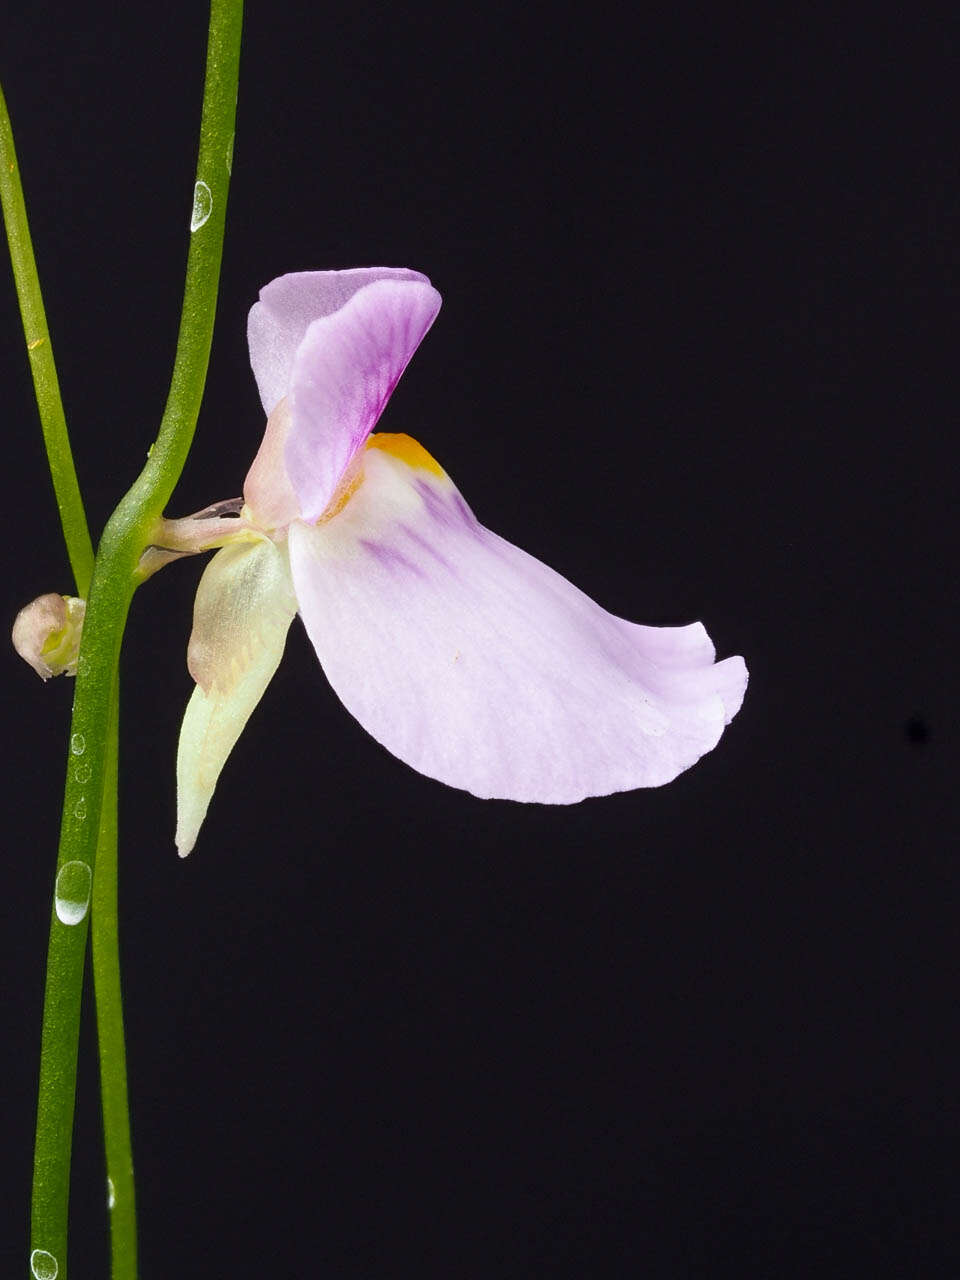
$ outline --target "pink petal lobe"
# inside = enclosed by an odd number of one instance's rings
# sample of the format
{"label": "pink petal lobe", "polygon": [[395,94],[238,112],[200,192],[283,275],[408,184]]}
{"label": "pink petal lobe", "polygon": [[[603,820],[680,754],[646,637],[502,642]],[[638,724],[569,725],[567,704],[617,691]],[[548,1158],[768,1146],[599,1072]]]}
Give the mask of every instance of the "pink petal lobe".
{"label": "pink petal lobe", "polygon": [[280,399],[287,394],[295,353],[310,324],[315,320],[338,311],[361,288],[378,280],[404,280],[428,282],[425,276],[408,269],[376,267],[345,270],[292,273],[279,277],[263,288],[248,317],[248,339],[251,362],[265,412],[269,416]]}
{"label": "pink petal lobe", "polygon": [[426,281],[389,279],[364,285],[338,310],[311,322],[295,354],[291,373],[289,399],[293,423],[285,447],[286,466],[305,521],[312,523],[320,518],[331,501],[346,468],[374,426],[406,366],[439,310],[441,297]]}
{"label": "pink petal lobe", "polygon": [[299,504],[286,469],[285,448],[292,422],[288,401],[284,398],[280,400],[268,417],[264,438],[244,481],[243,495],[250,519],[262,530],[274,530],[284,528],[300,515]]}
{"label": "pink petal lobe", "polygon": [[552,569],[480,526],[445,472],[422,465],[406,436],[375,436],[362,457],[364,478],[341,512],[319,526],[291,525],[289,544],[291,572],[300,612],[329,682],[350,712],[388,750],[422,773],[479,796],[568,804],[590,796],[668,782],[714,746],[741,703],[748,675],[741,657],[713,664],[713,648],[702,626],[651,629],[612,616]]}

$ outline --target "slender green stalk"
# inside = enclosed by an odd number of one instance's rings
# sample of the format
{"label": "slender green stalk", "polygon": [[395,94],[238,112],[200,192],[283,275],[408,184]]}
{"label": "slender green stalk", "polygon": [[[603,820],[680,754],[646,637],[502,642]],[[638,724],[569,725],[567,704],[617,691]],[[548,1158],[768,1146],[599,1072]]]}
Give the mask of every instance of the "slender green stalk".
{"label": "slender green stalk", "polygon": [[118,770],[118,682],[115,683],[108,737],[103,804],[101,812],[91,916],[92,957],[99,1047],[101,1088],[107,1171],[107,1196],[110,1213],[112,1280],[135,1280],[137,1252],[135,1193],[128,1099],[119,952],[117,896],[118,862],[117,794]]}
{"label": "slender green stalk", "polygon": [[[137,565],[182,469],[193,436],[205,380],[215,314],[234,127],[243,0],[212,0],[197,175],[183,308],[171,386],[159,433],[145,468],[107,523],[94,565],[77,674],[58,864],[58,881],[92,874],[96,864],[97,840],[104,800],[113,690],[123,630],[136,581]],[[73,924],[70,912],[58,911],[62,895],[56,901],[51,924],[42,1043],[34,1185],[31,1255],[51,1272],[55,1258],[58,1280],[67,1276],[67,1210],[78,1026],[87,914]],[[121,1265],[132,1275],[129,1246],[121,1246]],[[104,1108],[105,1122],[111,1124],[112,1109]]]}
{"label": "slender green stalk", "polygon": [[49,464],[66,545],[79,596],[85,597],[90,583],[94,556],[73,460],[25,208],[11,125],[3,93],[0,87],[0,197],[21,314],[26,344]]}

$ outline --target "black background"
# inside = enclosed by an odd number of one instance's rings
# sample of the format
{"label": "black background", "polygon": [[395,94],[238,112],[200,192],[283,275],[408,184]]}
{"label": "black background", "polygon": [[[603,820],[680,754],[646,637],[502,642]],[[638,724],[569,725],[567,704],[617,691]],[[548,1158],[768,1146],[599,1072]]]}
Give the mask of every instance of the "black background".
{"label": "black background", "polygon": [[[383,426],[418,437],[446,466],[482,521],[562,571],[615,613],[658,625],[704,619],[722,655],[744,653],[753,676],[743,710],[714,753],[670,786],[554,809],[481,802],[418,776],[378,747],[337,703],[298,623],[279,672],[230,760],[193,856],[173,852],[175,743],[190,685],[184,659],[199,561],[168,568],[136,596],[123,658],[121,920],[143,1277],[459,1277],[957,1274],[960,1189],[956,784],[954,519],[960,229],[957,22],[767,18],[704,17],[706,6],[641,19],[625,5],[444,11],[420,6],[304,6],[249,4],[219,320],[197,439],[170,513],[183,514],[238,492],[263,427],[245,344],[245,314],[263,283],[288,270],[389,263],[427,271],[445,307],[391,403]],[[162,409],[179,314],[207,19],[201,3],[20,7],[4,19],[0,56],[78,469],[95,533],[141,465]],[[11,655],[4,664],[3,1171],[2,1273],[24,1271],[43,965],[70,699],[68,679],[44,685]],[[0,269],[5,617],[41,591],[70,589],[8,271]],[[73,1205],[72,1275],[106,1275],[106,1215],[91,1017],[82,1044]]]}

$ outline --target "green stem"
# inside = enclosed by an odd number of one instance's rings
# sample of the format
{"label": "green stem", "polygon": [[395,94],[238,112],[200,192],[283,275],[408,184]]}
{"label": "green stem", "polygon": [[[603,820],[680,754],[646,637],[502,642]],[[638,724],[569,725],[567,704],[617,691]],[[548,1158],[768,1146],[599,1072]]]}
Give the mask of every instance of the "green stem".
{"label": "green stem", "polygon": [[[66,864],[80,863],[95,871],[98,833],[104,799],[113,689],[123,631],[136,580],[137,565],[182,470],[193,436],[205,381],[216,307],[235,115],[243,0],[212,0],[197,176],[201,199],[192,224],[183,308],[171,386],[159,433],[145,468],[107,523],[94,565],[77,674],[57,876],[84,874]],[[67,1211],[78,1027],[87,918],[70,925],[54,910],[51,924],[41,1057],[33,1205],[32,1250],[49,1267],[47,1257],[56,1258],[58,1280],[66,1276]],[[105,1123],[111,1123],[112,1110],[104,1108]],[[131,1275],[129,1253],[121,1261]]]}
{"label": "green stem", "polygon": [[54,489],[67,549],[79,596],[85,597],[90,585],[94,556],[73,460],[29,229],[11,125],[3,93],[0,87],[0,196],[27,350]]}
{"label": "green stem", "polygon": [[92,957],[99,1047],[101,1088],[110,1215],[112,1280],[135,1280],[137,1248],[134,1175],[130,1132],[119,952],[117,896],[118,861],[117,856],[118,686],[115,682],[108,737],[103,806],[101,812],[91,916]]}

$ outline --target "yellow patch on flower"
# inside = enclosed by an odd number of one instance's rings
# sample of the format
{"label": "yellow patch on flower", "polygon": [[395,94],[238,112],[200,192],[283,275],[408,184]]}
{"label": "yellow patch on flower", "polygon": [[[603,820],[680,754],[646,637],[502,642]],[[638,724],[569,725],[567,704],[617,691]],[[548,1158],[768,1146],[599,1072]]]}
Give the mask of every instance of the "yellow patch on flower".
{"label": "yellow patch on flower", "polygon": [[445,476],[444,470],[421,444],[407,434],[399,433],[376,433],[369,436],[366,443],[367,448],[377,448],[400,460],[413,469],[425,470],[441,477]]}
{"label": "yellow patch on flower", "polygon": [[330,502],[316,524],[324,524],[340,513],[344,509],[363,480],[362,468],[358,464],[356,456],[346,469]]}

